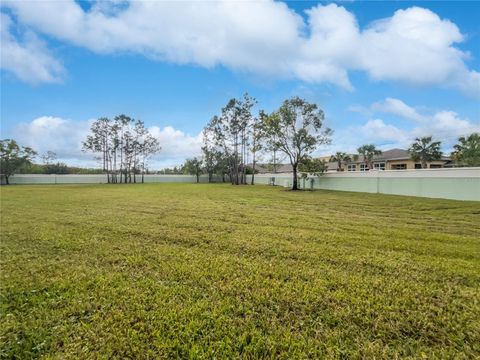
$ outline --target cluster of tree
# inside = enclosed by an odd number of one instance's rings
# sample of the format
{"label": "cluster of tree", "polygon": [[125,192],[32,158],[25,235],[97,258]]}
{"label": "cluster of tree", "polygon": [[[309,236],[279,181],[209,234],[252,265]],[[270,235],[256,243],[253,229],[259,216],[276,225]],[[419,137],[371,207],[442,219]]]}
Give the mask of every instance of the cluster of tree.
{"label": "cluster of tree", "polygon": [[42,160],[42,164],[31,162],[26,162],[17,169],[16,173],[23,174],[99,174],[103,173],[102,169],[94,168],[85,168],[79,167],[69,166],[63,162],[57,161],[57,156],[55,152],[51,151],[48,151],[44,154],[38,157]]}
{"label": "cluster of tree", "polygon": [[15,140],[9,139],[0,140],[0,170],[5,179],[6,184],[9,184],[9,177],[15,174],[98,174],[103,173],[101,169],[82,168],[69,166],[62,162],[57,161],[57,156],[55,152],[50,151],[38,157],[42,160],[41,164],[33,162],[37,155],[36,151],[29,147],[25,147],[18,144]]}
{"label": "cluster of tree", "polygon": [[[221,111],[220,115],[214,116],[204,129],[203,134],[203,148],[202,146],[204,168],[211,182],[213,174],[219,174],[224,181],[226,174],[233,185],[246,184],[246,168],[248,161],[248,157],[252,152],[255,157],[256,148],[255,143],[258,137],[256,131],[260,119],[252,114],[252,109],[256,103],[255,99],[246,94],[240,99],[231,99]],[[189,166],[196,165],[194,159],[188,163]]]}
{"label": "cluster of tree", "polygon": [[[26,163],[19,168],[15,173],[22,174],[68,174],[77,173],[72,171],[74,168],[68,167],[65,163],[59,162],[53,163],[48,165],[29,162],[31,163]],[[97,173],[101,173],[101,171],[97,171]]]}
{"label": "cluster of tree", "polygon": [[51,151],[48,151],[44,154],[39,156],[43,163],[44,164],[39,164],[31,162],[26,162],[18,169],[18,173],[31,174],[67,174],[72,173],[73,168],[69,167],[64,163],[57,161],[57,156],[55,152]]}
{"label": "cluster of tree", "polygon": [[[289,160],[293,170],[293,190],[298,190],[298,171],[305,180],[309,174],[320,175],[326,171],[328,165],[325,161],[311,158],[311,154],[320,144],[329,144],[331,130],[323,128],[324,113],[317,106],[297,97],[284,101],[279,109],[268,114],[260,110],[255,117],[251,112],[257,100],[245,94],[242,99],[231,99],[221,111],[221,115],[212,118],[203,131],[202,157],[188,159],[182,167],[164,170],[159,172],[173,174],[188,173],[196,176],[198,182],[202,173],[208,174],[209,183],[213,181],[214,175],[220,176],[224,182],[228,179],[233,184],[246,184],[246,174],[252,174],[252,185],[256,171],[257,152],[270,154],[274,173],[279,159],[283,157]],[[148,158],[160,150],[159,142],[146,130],[143,122],[120,114],[112,120],[105,118],[100,118],[91,125],[91,133],[83,143],[83,150],[94,152],[103,165],[102,169],[86,169],[70,167],[56,160],[56,154],[50,151],[41,156],[44,165],[34,164],[33,160],[37,154],[33,149],[18,145],[15,140],[7,139],[0,141],[0,170],[8,185],[10,176],[16,173],[39,173],[54,174],[105,172],[110,183],[136,182],[136,175],[141,174],[141,182],[147,170]],[[468,136],[460,137],[451,156],[458,166],[480,166],[480,133],[473,133]],[[433,141],[431,137],[416,138],[409,150],[411,158],[421,163],[422,168],[426,168],[428,163],[442,158],[441,141]],[[341,171],[343,165],[362,156],[363,161],[369,169],[373,169],[374,157],[383,154],[372,143],[357,148],[358,154],[352,156],[343,152],[338,152],[329,159],[337,164],[337,170]],[[251,158],[252,167],[247,166]]]}
{"label": "cluster of tree", "polygon": [[454,146],[454,150],[451,155],[456,162],[458,164],[462,166],[480,166],[480,133],[473,133],[468,136],[459,138],[458,143]]}
{"label": "cluster of tree", "polygon": [[26,164],[29,164],[37,154],[34,150],[29,147],[25,147],[18,145],[16,141],[11,139],[0,140],[0,168],[1,174],[5,177],[5,181],[8,186],[10,176],[17,172],[17,170]]}
{"label": "cluster of tree", "polygon": [[98,155],[97,159],[103,164],[102,170],[107,174],[108,183],[133,183],[137,182],[136,175],[140,173],[142,184],[144,181],[144,175],[149,157],[160,151],[158,140],[151,135],[142,121],[131,118],[125,115],[119,115],[112,120],[108,118],[100,118],[91,125],[90,134],[83,143],[83,150],[92,152]]}
{"label": "cluster of tree", "polygon": [[167,167],[160,170],[153,172],[157,174],[172,175],[179,175],[184,173],[182,166],[174,166],[173,168],[169,168]]}
{"label": "cluster of tree", "polygon": [[[182,166],[182,173],[185,174],[195,175],[196,177],[196,182],[199,183],[201,174],[205,173],[204,172],[204,167],[203,162],[201,158],[196,157],[191,159],[187,159],[185,163]],[[209,178],[209,182],[211,182],[212,178]]]}
{"label": "cluster of tree", "polygon": [[414,143],[412,143],[408,151],[409,151],[412,160],[418,162],[418,160],[421,164],[422,169],[426,169],[428,166],[427,162],[441,160],[443,154],[441,150],[441,141],[433,141],[431,136],[426,137],[416,138]]}
{"label": "cluster of tree", "polygon": [[[202,159],[189,159],[184,166],[187,173],[196,175],[198,179],[203,170],[208,176],[211,182],[214,175],[220,175],[224,181],[227,176],[233,185],[246,184],[246,174],[252,173],[251,183],[254,184],[254,176],[256,172],[257,155],[259,151],[272,153],[274,169],[277,165],[276,160],[279,152],[289,160],[293,170],[293,183],[292,190],[298,190],[298,171],[301,164],[303,172],[317,173],[319,164],[310,158],[310,154],[321,144],[326,144],[330,142],[331,129],[323,129],[324,112],[317,106],[297,97],[284,101],[279,109],[269,114],[261,110],[257,115],[252,114],[252,109],[256,103],[255,99],[246,94],[240,99],[231,99],[221,111],[220,115],[213,117],[204,129],[203,136]],[[251,170],[247,165],[250,159],[252,164]]]}

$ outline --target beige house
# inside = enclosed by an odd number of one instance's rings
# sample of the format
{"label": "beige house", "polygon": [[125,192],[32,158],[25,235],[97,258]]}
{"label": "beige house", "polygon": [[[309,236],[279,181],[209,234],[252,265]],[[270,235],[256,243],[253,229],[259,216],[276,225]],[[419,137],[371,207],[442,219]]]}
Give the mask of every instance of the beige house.
{"label": "beige house", "polygon": [[[403,149],[393,149],[389,150],[383,151],[381,155],[374,156],[373,161],[374,168],[377,170],[397,170],[418,169],[422,169],[421,163],[413,161],[409,152]],[[359,155],[357,159],[353,159],[352,155],[352,161],[342,165],[342,170],[347,171],[369,171],[367,164],[364,161],[363,156]],[[442,157],[442,159],[437,161],[427,162],[428,168],[442,168],[449,164],[451,161],[449,157]]]}
{"label": "beige house", "polygon": [[[396,170],[421,169],[421,163],[412,160],[409,151],[402,149],[392,149],[390,150],[383,151],[381,155],[374,156],[373,161],[374,168],[378,170]],[[342,171],[368,171],[368,168],[360,154],[355,160],[353,155],[349,155],[352,159],[350,162],[342,164]],[[428,168],[442,168],[447,166],[451,163],[451,159],[448,157],[442,157],[442,159],[437,161],[427,162]],[[327,171],[332,172],[337,171],[338,166],[337,162],[329,162],[330,156],[324,156],[319,158],[327,162]],[[278,164],[277,167],[276,173],[292,173],[293,171],[291,164]],[[256,170],[261,174],[273,172],[271,168],[264,164],[256,164]]]}

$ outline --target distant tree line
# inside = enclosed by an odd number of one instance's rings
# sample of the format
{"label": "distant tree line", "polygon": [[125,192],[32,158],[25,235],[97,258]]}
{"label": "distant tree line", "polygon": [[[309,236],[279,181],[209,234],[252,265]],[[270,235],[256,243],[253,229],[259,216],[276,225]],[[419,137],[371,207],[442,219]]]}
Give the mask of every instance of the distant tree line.
{"label": "distant tree line", "polygon": [[[251,184],[254,180],[259,154],[269,156],[268,170],[275,172],[281,161],[288,159],[293,171],[293,190],[298,189],[298,172],[304,178],[309,174],[319,175],[326,171],[327,165],[326,161],[312,158],[311,154],[320,145],[330,143],[331,130],[323,127],[324,113],[318,106],[296,97],[284,101],[278,109],[270,113],[261,110],[254,114],[253,109],[258,101],[246,94],[240,99],[231,99],[221,110],[220,114],[214,117],[208,122],[203,131],[202,156],[189,159],[180,167],[166,168],[155,173],[166,174],[190,174],[195,176],[198,182],[201,174],[207,174],[209,183],[219,178],[224,182],[228,181],[236,185],[247,184],[247,174],[251,174]],[[140,175],[140,181],[144,182],[144,174],[148,172],[148,159],[160,151],[160,144],[150,133],[142,121],[133,119],[125,115],[118,115],[113,120],[106,118],[100,118],[92,123],[90,133],[82,144],[83,151],[93,152],[102,165],[102,169],[87,169],[69,166],[57,160],[56,154],[50,151],[40,156],[42,164],[33,163],[37,155],[36,150],[19,145],[15,140],[5,139],[0,141],[0,169],[7,185],[11,175],[16,173],[61,174],[106,173],[109,183],[135,183]],[[457,166],[480,166],[480,133],[473,133],[459,138],[450,156]],[[432,137],[416,138],[408,150],[412,159],[421,163],[422,168],[427,168],[427,162],[442,159],[441,142],[433,141]],[[337,170],[342,171],[343,165],[362,156],[363,161],[369,169],[373,168],[374,157],[383,153],[372,144],[366,144],[357,149],[357,154],[352,155],[342,152],[336,152],[329,160],[337,163]]]}
{"label": "distant tree line", "polygon": [[21,167],[18,168],[17,173],[22,174],[100,174],[104,172],[101,169],[95,168],[88,168],[69,166],[63,162],[57,161],[57,154],[52,151],[48,151],[44,154],[38,156],[42,163],[24,162]]}

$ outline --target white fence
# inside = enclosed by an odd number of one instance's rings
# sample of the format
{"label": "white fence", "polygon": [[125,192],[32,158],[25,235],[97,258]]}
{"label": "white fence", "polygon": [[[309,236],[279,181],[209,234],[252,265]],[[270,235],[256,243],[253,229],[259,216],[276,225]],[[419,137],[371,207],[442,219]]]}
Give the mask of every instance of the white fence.
{"label": "white fence", "polygon": [[[367,172],[329,172],[320,177],[311,177],[305,180],[299,179],[299,187],[307,189],[322,189],[361,192],[389,194],[451,199],[460,200],[471,200],[480,201],[480,168],[454,168],[432,169],[404,170],[371,171]],[[276,185],[290,187],[293,180],[291,174],[263,174],[255,176],[256,183],[268,184],[270,179],[274,176]]]}
{"label": "white fence", "polygon": [[[305,180],[299,179],[300,188],[311,189],[321,189],[403,195],[425,197],[480,201],[480,168],[452,168],[450,169],[397,170],[383,171],[355,172],[330,172],[320,177],[311,177]],[[98,184],[107,183],[107,177],[103,175],[38,175],[27,174],[10,176],[10,184]],[[196,177],[189,175],[145,175],[145,183],[196,183]],[[292,174],[256,174],[255,179],[255,184],[269,184],[270,178],[275,178],[275,185],[291,187],[292,181]],[[203,174],[200,178],[200,183],[208,183],[208,177]],[[221,182],[220,177],[215,177],[215,182]],[[247,176],[249,184],[252,176]],[[142,181],[139,176],[136,181]]]}
{"label": "white fence", "polygon": [[[19,174],[9,177],[9,184],[103,184],[108,183],[107,176],[103,174],[75,175],[71,174],[65,175],[59,175],[51,174],[47,175],[43,174]],[[144,183],[196,183],[196,177],[191,175],[144,175]],[[203,174],[200,178],[200,183],[207,183],[209,178]],[[136,175],[136,182],[141,183],[141,175]],[[214,182],[220,182],[222,178],[214,177]],[[6,183],[2,177],[2,184]]]}

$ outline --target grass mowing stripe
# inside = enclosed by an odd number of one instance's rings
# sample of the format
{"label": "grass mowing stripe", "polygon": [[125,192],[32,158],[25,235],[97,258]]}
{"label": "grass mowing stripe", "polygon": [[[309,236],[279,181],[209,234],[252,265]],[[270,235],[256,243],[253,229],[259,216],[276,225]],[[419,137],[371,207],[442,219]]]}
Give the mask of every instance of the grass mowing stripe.
{"label": "grass mowing stripe", "polygon": [[480,203],[332,191],[292,192],[265,186],[248,186],[177,184],[141,184],[135,185],[74,185],[1,187],[0,358],[126,358],[374,358],[474,358],[480,356]]}

